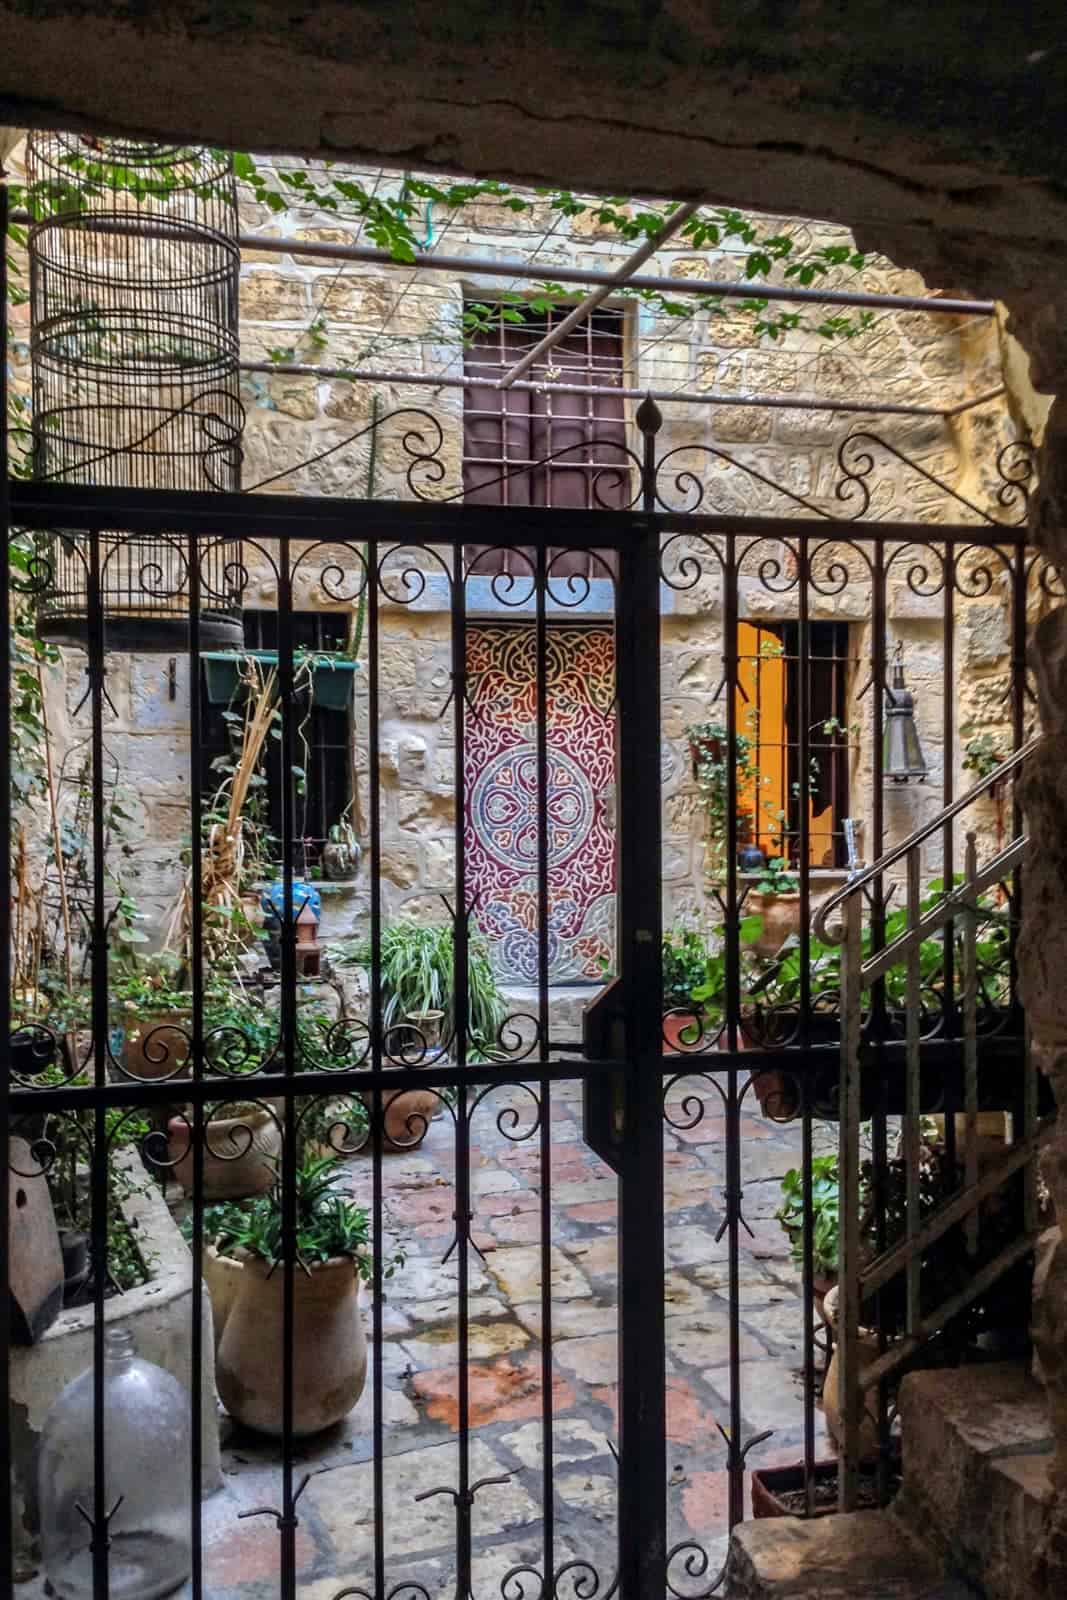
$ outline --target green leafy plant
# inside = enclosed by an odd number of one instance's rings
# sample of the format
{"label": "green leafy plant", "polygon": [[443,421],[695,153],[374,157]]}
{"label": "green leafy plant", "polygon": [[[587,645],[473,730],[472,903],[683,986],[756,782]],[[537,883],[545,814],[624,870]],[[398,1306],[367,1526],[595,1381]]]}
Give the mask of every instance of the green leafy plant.
{"label": "green leafy plant", "polygon": [[[816,1276],[835,1277],[838,1267],[839,1202],[838,1159],[836,1153],[813,1157],[811,1165],[811,1191],[813,1266]],[[801,1169],[788,1170],[781,1182],[782,1202],[774,1214],[790,1238],[793,1262],[798,1266],[803,1266],[804,1177]]]}
{"label": "green leafy plant", "polygon": [[112,1005],[121,1011],[140,1015],[187,1014],[191,1005],[191,995],[185,986],[182,960],[172,952],[162,951],[147,955],[130,955],[124,958],[117,958],[109,965],[108,984]]}
{"label": "green leafy plant", "polygon": [[[344,1256],[351,1257],[356,1272],[367,1281],[373,1273],[368,1212],[336,1189],[344,1170],[335,1157],[306,1157],[296,1169],[294,1190],[296,1253],[305,1269]],[[211,1238],[220,1254],[233,1256],[243,1251],[275,1266],[283,1259],[283,1188],[280,1175],[268,1193],[246,1204],[232,1202],[210,1208],[204,1219],[205,1238]],[[404,1260],[400,1252],[383,1265],[383,1276],[389,1277]]]}
{"label": "green leafy plant", "polygon": [[758,893],[765,895],[787,895],[796,894],[798,887],[798,878],[791,869],[790,864],[784,857],[773,857],[768,860],[762,870],[756,887]]}
{"label": "green leafy plant", "polygon": [[695,929],[677,928],[665,932],[662,943],[662,983],[663,1009],[667,1011],[690,1006],[693,1000],[694,990],[704,983],[709,950],[707,936]]}
{"label": "green leafy plant", "polygon": [[[728,815],[730,763],[728,759],[729,741],[728,731],[723,723],[714,721],[689,725],[686,730],[693,766],[693,770],[706,820],[705,829],[709,879],[720,882],[726,872],[726,854],[729,834]],[[752,757],[753,741],[747,734],[734,733],[735,796],[739,797],[746,786],[759,783],[759,774]],[[749,830],[749,818],[738,816],[738,839]]]}
{"label": "green leafy plant", "polygon": [[[408,1019],[432,1011],[442,1012],[441,1037],[446,1044],[454,1035],[454,938],[452,924],[435,926],[400,920],[384,928],[380,940],[382,1020],[387,1030],[402,1026]],[[508,1011],[496,981],[484,941],[473,933],[468,942],[468,1055],[472,1060],[499,1054],[498,1035]],[[329,953],[337,965],[357,965],[370,972],[372,951],[369,937],[337,942]]]}
{"label": "green leafy plant", "polygon": [[965,745],[962,761],[962,766],[965,771],[973,772],[978,779],[986,778],[1004,761],[1005,757],[993,735],[987,731],[971,737]]}
{"label": "green leafy plant", "polygon": [[[132,1197],[147,1193],[154,1182],[139,1165],[140,1150],[152,1127],[144,1115],[121,1108],[109,1108],[104,1115],[108,1156],[106,1173],[107,1275],[111,1290],[121,1292],[147,1282],[155,1258],[127,1221],[123,1207]],[[90,1234],[92,1226],[92,1198],[82,1163],[85,1149],[92,1142],[92,1113],[76,1111],[49,1118],[45,1135],[55,1151],[47,1176],[59,1229]]]}

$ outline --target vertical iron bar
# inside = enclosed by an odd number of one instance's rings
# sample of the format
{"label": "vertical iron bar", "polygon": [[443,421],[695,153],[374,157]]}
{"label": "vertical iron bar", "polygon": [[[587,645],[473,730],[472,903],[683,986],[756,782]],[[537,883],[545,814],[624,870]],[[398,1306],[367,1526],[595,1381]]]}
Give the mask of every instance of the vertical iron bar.
{"label": "vertical iron bar", "polygon": [[[800,903],[800,1046],[807,1047],[810,1041],[811,1023],[810,943],[811,936],[810,745],[811,721],[809,579],[809,544],[806,534],[798,538],[798,647],[797,678],[798,758],[798,856]],[[809,1516],[814,1508],[815,1400],[814,1345],[814,1271],[813,1144],[810,1072],[801,1074],[802,1163],[802,1266],[804,1479],[806,1508]]]}
{"label": "vertical iron bar", "polygon": [[[876,538],[872,573],[873,599],[872,677],[874,685],[872,773],[873,780],[871,861],[880,860],[885,847],[884,765],[883,726],[887,672],[888,621],[886,560],[883,542]],[[870,1029],[877,1098],[873,1109],[871,1135],[873,1182],[875,1250],[881,1252],[887,1244],[885,1189],[888,1170],[885,1043],[888,1033],[885,981],[880,978],[870,991]],[[853,1058],[856,1127],[855,1166],[849,1195],[859,1204],[858,1130],[862,1098],[862,1063],[860,1057],[860,1010],[862,1003],[862,982],[856,1000],[856,1040]],[[886,898],[885,879],[880,873],[871,884],[870,917],[870,951],[880,950],[885,942]],[[876,1407],[881,1445],[888,1444],[888,1399],[885,1384],[879,1387]],[[875,1313],[880,1352],[886,1348],[882,1295],[877,1296]],[[854,965],[858,974],[862,957],[862,899],[855,910],[858,930]],[[886,1453],[880,1457],[879,1499],[884,1487],[884,1468]],[[861,1400],[854,1382],[857,1430]],[[848,1473],[854,1494],[857,1481],[853,1464]],[[839,1170],[839,1181],[844,1185],[844,1173]]]}
{"label": "vertical iron bar", "polygon": [[[549,937],[551,909],[549,875],[548,824],[549,792],[547,632],[546,610],[548,573],[546,551],[543,545],[536,550],[536,741],[537,797],[538,1002],[541,1059],[547,1064],[549,1032]],[[553,1359],[552,1334],[551,1080],[545,1071],[540,1082],[540,1178],[542,1466],[544,1581],[547,1592],[554,1587],[554,1452],[552,1363]]]}
{"label": "vertical iron bar", "polygon": [[[617,653],[619,818],[620,966],[624,984],[627,1089],[620,1191],[620,1455],[619,1476],[620,1600],[642,1600],[666,1593],[666,1428],[664,1299],[663,1076],[661,1020],[662,964],[660,738],[659,548],[657,528],[652,517],[635,525],[633,539],[620,551],[617,636],[625,646]],[[637,415],[644,435],[643,504],[649,512],[655,505],[655,437],[663,419],[647,400]]]}
{"label": "vertical iron bar", "polygon": [[[955,551],[952,541],[946,539],[944,547],[943,641],[942,645],[943,681],[947,689],[955,683],[955,625],[954,604],[956,580]],[[944,1025],[946,1036],[953,1037],[956,1024],[955,923],[950,920],[943,929],[943,991]],[[954,779],[955,695],[950,691],[942,695],[943,711],[942,745],[943,754],[942,805],[948,807],[954,796]],[[951,892],[954,879],[954,829],[952,819],[947,819],[943,830],[942,875],[946,893]],[[954,1095],[951,1103],[946,1105],[945,1128],[946,1165],[950,1172],[955,1172],[956,1150],[956,1101]]]}
{"label": "vertical iron bar", "polygon": [[[741,1094],[736,1055],[742,1044],[739,924],[739,897],[736,842],[737,787],[737,706],[739,675],[738,634],[738,567],[735,535],[727,534],[723,576],[724,590],[724,677],[727,706],[726,886],[725,937],[727,1012],[727,1040],[730,1056],[727,1070],[725,1180],[729,1286],[730,1451],[728,1501],[728,1519],[731,1530],[743,1517],[743,1459],[740,1452],[743,1418],[742,1412],[740,1348],[740,1240],[741,1154],[740,1150]],[[755,807],[759,810],[758,777]]]}
{"label": "vertical iron bar", "polygon": [[282,830],[283,910],[282,914],[280,1015],[284,1073],[286,1077],[282,1166],[283,1335],[282,1340],[282,1515],[280,1521],[280,1600],[296,1600],[295,1539],[297,1523],[293,1484],[294,1366],[295,1358],[296,1182],[297,1160],[293,1075],[296,1067],[296,934],[293,881],[295,842],[295,808],[293,787],[294,725],[293,603],[290,536],[287,530],[278,536],[278,690],[281,715],[280,760],[280,811]]}
{"label": "vertical iron bar", "polygon": [[[192,1077],[198,1083],[204,1074],[202,810],[202,708],[200,684],[200,614],[201,580],[199,543],[195,533],[188,534],[186,548],[189,576],[189,667],[191,844],[190,855],[190,975],[192,986]],[[202,1099],[197,1096],[192,1107],[192,1171],[193,1175],[191,1349],[191,1543],[193,1600],[203,1600],[201,1496],[203,1446],[202,1405],[203,1327],[203,1195],[206,1113]]]}
{"label": "vertical iron bar", "polygon": [[[380,1072],[386,1056],[381,995],[381,831],[379,698],[380,694],[380,627],[377,541],[371,538],[363,547],[366,561],[368,652],[368,779],[369,783],[371,979],[370,1010],[371,1063],[374,1073]],[[372,1096],[372,1209],[373,1355],[372,1384],[374,1568],[374,1600],[385,1600],[384,1382],[383,1174],[382,1170],[384,1097],[379,1089]],[[375,394],[373,417],[377,420],[377,398]]]}
{"label": "vertical iron bar", "polygon": [[[1020,538],[1015,548],[1012,578],[1012,631],[1011,682],[1012,746],[1013,750],[1021,747],[1025,740],[1025,723],[1027,675],[1027,600],[1028,586],[1027,547],[1024,539]],[[1013,816],[1012,838],[1019,836],[1021,818],[1016,805]]]}
{"label": "vertical iron bar", "polygon": [[[11,655],[10,514],[8,480],[7,277],[7,235],[9,194],[0,168],[0,603],[3,607],[4,626],[0,627],[0,871],[4,875],[0,898],[0,1038],[6,1050],[11,1032],[11,798],[10,794],[11,730]],[[10,1341],[9,1316],[0,1316],[0,1485],[11,1484],[11,1458],[9,1345]],[[10,1074],[0,1071],[0,1240],[4,1241],[4,1278],[8,1271],[6,1243],[9,1236],[9,1110]],[[2,1558],[10,1563],[13,1541],[10,1491],[0,1490],[0,1551],[10,1553]],[[2,1306],[8,1304],[9,1288],[4,1282]]]}
{"label": "vertical iron bar", "polygon": [[[1027,700],[1027,550],[1021,538],[1014,554],[1011,671],[1011,743],[1016,751],[1025,742],[1025,708]],[[1016,1022],[1022,1035],[1022,1091],[1013,1120],[1012,1139],[1029,1139],[1037,1127],[1038,1103],[1038,1074],[1030,1050],[1030,1036],[1023,1017]],[[1016,964],[1016,952],[1025,891],[1024,870],[1021,863],[1014,871],[1008,903],[1008,1007],[1014,1019],[1019,1001],[1019,975]],[[1022,1174],[1022,1225],[1031,1235],[1038,1227],[1038,1162],[1033,1159]],[[1017,773],[1011,784],[1011,838],[1019,838],[1025,825],[1019,798],[1021,787]],[[1002,817],[1006,794],[992,795]]]}
{"label": "vertical iron bar", "polygon": [[[1015,550],[1013,574],[1012,663],[1012,711],[1013,749],[1019,749],[1025,740],[1027,674],[1027,605],[1028,583],[1027,549],[1024,540],[1020,539]],[[1023,1081],[1020,1099],[1021,1137],[1028,1140],[1036,1129],[1038,1114],[1038,1072],[1032,1056],[1028,1031],[1024,1018],[1019,1021],[1023,1053]],[[1018,1004],[1018,984],[1016,952],[1025,892],[1024,872],[1021,863],[1014,871],[1009,902],[1009,1006],[1013,1014]],[[1038,1163],[1036,1159],[1028,1164],[1022,1178],[1023,1226],[1030,1235],[1036,1231],[1039,1219],[1038,1186]],[[1024,822],[1020,800],[1021,786],[1016,775],[1012,782],[1011,817],[1011,839],[1017,839],[1023,831]],[[1012,1141],[1020,1138],[1020,1129],[1013,1120]],[[1004,797],[1002,792],[994,798],[999,809],[1004,807]]]}
{"label": "vertical iron bar", "polygon": [[905,1111],[902,1128],[906,1191],[906,1230],[908,1242],[906,1331],[909,1335],[915,1333],[921,1319],[920,1292],[921,1251],[915,1249],[914,1240],[920,1228],[920,1095],[921,1073],[920,1041],[921,985],[919,923],[921,892],[921,861],[918,847],[909,852],[906,861],[907,883],[907,909],[909,936],[906,959],[906,1066]]}
{"label": "vertical iron bar", "polygon": [[[883,725],[887,654],[886,566],[884,544],[879,538],[874,545],[872,564],[872,605],[871,674],[873,695],[872,718],[873,735],[871,756],[872,780],[870,848],[862,852],[871,863],[880,860],[884,850],[884,772]],[[880,949],[884,941],[884,884],[881,875],[871,883],[871,953]],[[877,1041],[884,1037],[883,985],[877,985],[871,1000],[875,1021],[872,1032]]]}
{"label": "vertical iron bar", "polygon": [[[978,906],[975,886],[978,865],[976,835],[969,831],[966,837],[964,877],[965,881],[966,909],[963,915],[963,1040],[965,1119],[965,1162],[964,1183],[972,1191],[978,1180],[978,1049],[977,1026],[978,984],[977,960]],[[977,1256],[979,1241],[979,1208],[975,1207],[968,1215],[965,1227],[966,1249],[972,1259]]]}
{"label": "vertical iron bar", "polygon": [[457,1246],[457,1311],[458,1494],[461,1513],[457,1518],[457,1595],[467,1595],[471,1588],[470,1448],[469,1319],[469,1279],[471,1202],[469,1113],[467,1088],[463,1075],[467,1062],[469,1026],[469,913],[467,898],[465,848],[466,787],[465,767],[466,651],[466,594],[463,570],[463,544],[458,542],[453,545],[453,569],[456,574],[452,592],[452,672],[455,749],[454,792],[456,824],[456,854],[453,981],[455,1060],[459,1073],[456,1096],[455,1153],[455,1183]]}
{"label": "vertical iron bar", "polygon": [[[91,1008],[95,1088],[102,1089],[107,1082],[108,1016],[108,975],[105,867],[103,702],[105,653],[105,623],[101,590],[100,529],[94,525],[89,531],[89,560],[87,618],[91,718],[91,780],[93,863],[92,989]],[[93,1265],[93,1449],[94,1473],[92,1566],[94,1600],[108,1600],[109,1588],[105,1420],[104,1409],[105,1383],[105,1301],[107,1282],[108,1168],[106,1107],[99,1098],[94,1108],[91,1172],[91,1258]]]}
{"label": "vertical iron bar", "polygon": [[862,896],[852,894],[843,904],[843,940],[841,950],[841,1002],[842,1024],[839,1145],[839,1192],[840,1196],[838,1338],[839,1409],[843,1424],[839,1468],[839,1507],[843,1512],[855,1509],[858,1485],[860,1407],[862,1402],[858,1381],[857,1359],[860,1310],[859,1274],[861,1269],[860,1250],[859,1143],[861,1085],[860,1066],[860,1017],[862,1001]]}

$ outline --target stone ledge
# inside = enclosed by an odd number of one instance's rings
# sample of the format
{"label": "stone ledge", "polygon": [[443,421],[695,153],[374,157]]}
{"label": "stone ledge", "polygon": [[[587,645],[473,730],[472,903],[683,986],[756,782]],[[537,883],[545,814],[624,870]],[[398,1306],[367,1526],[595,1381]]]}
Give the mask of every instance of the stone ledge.
{"label": "stone ledge", "polygon": [[910,1374],[901,1387],[900,1406],[905,1449],[905,1482],[893,1512],[911,1526],[921,1526],[944,1560],[949,1560],[973,1581],[979,1582],[990,1600],[1035,1600],[1040,1591],[1031,1566],[1046,1516],[1052,1444],[1044,1393],[1021,1365],[995,1366]]}
{"label": "stone ledge", "polygon": [[944,1578],[935,1560],[886,1512],[867,1511],[807,1520],[787,1517],[756,1520],[736,1527],[731,1539],[725,1578],[725,1600],[845,1600],[974,1600],[969,1590]]}

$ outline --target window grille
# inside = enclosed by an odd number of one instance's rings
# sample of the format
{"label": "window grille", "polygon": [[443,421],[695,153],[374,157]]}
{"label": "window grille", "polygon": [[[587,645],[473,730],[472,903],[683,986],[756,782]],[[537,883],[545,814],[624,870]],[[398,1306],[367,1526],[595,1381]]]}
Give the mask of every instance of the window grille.
{"label": "window grille", "polygon": [[[477,381],[465,391],[463,467],[465,503],[505,506],[541,506],[577,510],[621,509],[630,503],[632,491],[626,446],[625,401],[617,391],[623,380],[626,328],[624,311],[599,308],[530,369],[525,381],[602,387],[596,395],[536,392],[526,388],[496,389],[492,385],[571,311],[567,305],[536,313],[521,307],[498,305],[465,352],[465,375]],[[528,554],[470,545],[467,556],[480,576],[529,573]],[[589,555],[577,550],[547,556],[555,576],[596,576]]]}
{"label": "window grille", "polygon": [[[302,868],[317,864],[330,827],[338,821],[352,801],[350,710],[310,704],[302,696],[295,763],[305,770],[296,795],[298,861]],[[347,616],[328,612],[294,612],[291,620],[293,649],[319,652],[345,650],[347,642]],[[208,797],[216,791],[222,778],[218,764],[232,753],[224,707],[208,702],[206,684],[202,686],[203,790]],[[280,856],[282,776],[280,743],[269,739],[264,755],[265,797],[262,821]],[[278,617],[275,611],[247,610],[243,613],[244,645],[250,651],[276,651],[278,647]]]}
{"label": "window grille", "polygon": [[[803,801],[801,769],[802,668],[800,623],[738,624],[738,692],[736,718],[737,733],[749,741],[748,761],[754,775],[741,785],[738,808],[751,838],[769,856],[784,855],[795,861],[800,847],[801,808]],[[816,622],[807,624],[807,667],[808,861],[812,868],[835,868],[845,865],[842,823],[849,812],[849,735],[848,731],[849,635],[847,624]]]}

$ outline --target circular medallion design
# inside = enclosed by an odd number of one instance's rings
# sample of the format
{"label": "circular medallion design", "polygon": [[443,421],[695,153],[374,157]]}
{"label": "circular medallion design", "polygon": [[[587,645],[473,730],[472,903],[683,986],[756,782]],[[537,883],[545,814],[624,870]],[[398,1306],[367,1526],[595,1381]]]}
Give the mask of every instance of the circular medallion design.
{"label": "circular medallion design", "polygon": [[[471,802],[474,823],[485,849],[503,866],[527,872],[536,872],[538,855],[537,755],[529,746],[517,746],[493,756],[475,782]],[[558,749],[549,752],[547,808],[548,858],[550,868],[559,866],[579,850],[588,837],[595,819],[594,793],[588,778],[570,757]]]}

